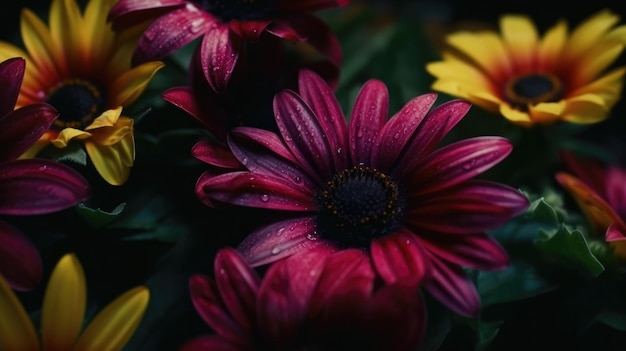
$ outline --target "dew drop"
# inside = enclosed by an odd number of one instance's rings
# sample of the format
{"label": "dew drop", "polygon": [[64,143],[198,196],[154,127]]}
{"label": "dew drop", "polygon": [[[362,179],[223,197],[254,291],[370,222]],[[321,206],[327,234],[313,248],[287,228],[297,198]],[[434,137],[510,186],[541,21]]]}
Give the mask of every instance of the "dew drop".
{"label": "dew drop", "polygon": [[313,231],[313,232],[307,234],[307,236],[306,236],[308,240],[314,241],[318,240],[320,236],[318,232],[317,231]]}
{"label": "dew drop", "polygon": [[241,160],[241,162],[244,166],[247,165],[248,161],[248,159],[249,158],[245,157]]}
{"label": "dew drop", "polygon": [[279,246],[275,246],[273,249],[272,247],[271,254],[275,255],[279,254],[282,250]]}
{"label": "dew drop", "polygon": [[266,194],[262,194],[261,197],[261,201],[266,202],[270,201],[269,200],[269,195]]}
{"label": "dew drop", "polygon": [[296,176],[294,179],[296,183],[302,183],[302,178],[300,176]]}
{"label": "dew drop", "polygon": [[38,170],[44,172],[46,172],[48,168],[48,166],[47,165],[43,165],[39,167]]}
{"label": "dew drop", "polygon": [[282,228],[278,228],[280,229],[276,232],[276,236],[280,236],[284,233],[285,229],[283,226]]}

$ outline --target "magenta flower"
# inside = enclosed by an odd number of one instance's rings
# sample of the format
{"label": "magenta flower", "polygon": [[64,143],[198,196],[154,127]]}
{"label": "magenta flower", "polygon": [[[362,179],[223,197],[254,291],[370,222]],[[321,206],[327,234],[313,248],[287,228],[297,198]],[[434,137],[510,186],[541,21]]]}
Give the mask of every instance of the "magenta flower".
{"label": "magenta flower", "polygon": [[[453,310],[464,315],[475,315],[479,308],[479,298],[474,285],[464,272],[463,267],[481,270],[503,269],[508,263],[507,252],[484,231],[500,226],[527,208],[528,200],[517,190],[502,184],[472,178],[500,162],[512,149],[511,142],[501,137],[476,137],[455,142],[434,151],[436,146],[454,125],[460,121],[471,106],[467,101],[455,100],[444,103],[430,111],[436,99],[436,93],[424,94],[413,99],[387,121],[389,96],[386,86],[378,80],[369,80],[358,94],[348,126],[332,90],[317,74],[303,70],[299,79],[299,94],[288,90],[278,93],[274,100],[275,118],[281,135],[249,127],[235,128],[229,138],[229,145],[233,154],[246,169],[217,174],[210,170],[198,179],[195,192],[208,207],[224,203],[282,211],[284,218],[249,235],[238,247],[248,262],[254,266],[266,264],[315,247],[364,248],[368,250],[377,272],[386,283],[424,281],[424,286],[431,294]],[[199,159],[214,165],[225,164],[215,153],[208,153]]]}
{"label": "magenta flower", "polygon": [[[16,216],[45,214],[63,210],[87,199],[90,195],[90,187],[86,180],[76,171],[68,166],[51,160],[39,159],[17,159],[28,149],[48,130],[58,115],[57,111],[47,104],[32,104],[14,110],[24,74],[25,62],[24,58],[12,58],[0,63],[0,79],[3,85],[0,94],[0,169],[0,215]],[[42,275],[42,264],[38,251],[23,233],[9,223],[0,220],[0,273],[15,290],[30,290],[38,284]]]}
{"label": "magenta flower", "polygon": [[137,44],[133,57],[135,64],[163,58],[203,35],[198,52],[206,79],[216,91],[222,91],[226,86],[241,56],[247,49],[246,43],[263,43],[264,49],[258,47],[259,51],[270,51],[276,59],[279,55],[273,39],[282,39],[292,42],[303,42],[318,50],[333,66],[338,67],[341,62],[341,51],[339,42],[330,29],[323,21],[310,14],[310,12],[331,8],[345,6],[349,0],[320,0],[298,1],[285,0],[267,1],[196,1],[174,0],[120,0],[112,8],[109,15],[115,29],[123,29],[144,20],[156,18],[146,30]]}
{"label": "magenta flower", "polygon": [[226,248],[219,251],[215,259],[215,280],[200,274],[192,276],[190,283],[192,301],[199,315],[214,330],[215,334],[196,337],[182,346],[180,351],[205,350],[217,351],[256,350],[346,350],[350,349],[367,350],[402,350],[417,349],[423,337],[426,325],[426,312],[422,297],[412,288],[398,283],[377,287],[374,273],[367,257],[362,250],[351,249],[333,253],[323,250],[290,257],[271,266],[262,279],[249,267],[236,250]]}

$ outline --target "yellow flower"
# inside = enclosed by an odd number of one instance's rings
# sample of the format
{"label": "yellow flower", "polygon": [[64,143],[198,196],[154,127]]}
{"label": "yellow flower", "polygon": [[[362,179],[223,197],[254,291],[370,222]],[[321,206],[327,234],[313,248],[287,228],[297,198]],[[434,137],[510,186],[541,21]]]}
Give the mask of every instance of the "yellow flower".
{"label": "yellow flower", "polygon": [[609,69],[622,52],[626,43],[626,25],[616,26],[619,16],[605,9],[593,15],[568,34],[568,25],[563,19],[551,28],[540,38],[537,29],[531,19],[522,15],[503,15],[500,19],[501,33],[486,30],[477,32],[461,31],[450,34],[445,39],[450,48],[442,53],[443,60],[427,64],[426,70],[437,78],[431,87],[435,90],[465,99],[489,111],[500,114],[517,125],[549,124],[560,121],[582,124],[596,123],[605,119],[620,97],[626,68]]}
{"label": "yellow flower", "polygon": [[133,334],[142,319],[149,301],[149,289],[144,286],[135,287],[117,298],[97,314],[84,329],[82,327],[86,303],[86,284],[82,266],[76,256],[70,253],[62,257],[52,272],[45,294],[41,316],[41,339],[38,338],[34,325],[15,294],[0,275],[0,349],[5,350],[33,351],[38,350],[121,350]]}
{"label": "yellow flower", "polygon": [[38,102],[47,102],[59,111],[60,115],[51,128],[22,158],[34,157],[40,150],[51,144],[59,148],[66,147],[71,140],[83,142],[90,159],[101,176],[112,185],[123,185],[128,178],[135,156],[132,119],[121,115],[122,109],[133,103],[146,88],[154,75],[164,64],[158,61],[148,62],[135,67],[130,66],[134,47],[145,26],[141,23],[125,32],[115,33],[107,21],[107,15],[115,0],[90,0],[82,13],[75,0],[53,0],[50,9],[48,27],[29,9],[23,9],[21,16],[21,32],[25,50],[7,42],[0,42],[0,60],[16,57],[24,57],[26,61],[26,70],[21,90],[15,108]]}

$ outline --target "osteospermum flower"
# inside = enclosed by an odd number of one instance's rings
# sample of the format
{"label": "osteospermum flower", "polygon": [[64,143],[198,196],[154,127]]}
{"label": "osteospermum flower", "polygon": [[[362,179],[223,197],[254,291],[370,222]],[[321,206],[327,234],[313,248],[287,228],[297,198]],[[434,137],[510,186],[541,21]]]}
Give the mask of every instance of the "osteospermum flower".
{"label": "osteospermum flower", "polygon": [[83,327],[86,305],[86,282],[82,266],[74,254],[67,254],[61,258],[52,272],[45,294],[41,313],[40,338],[32,321],[18,298],[0,276],[0,348],[4,350],[21,350],[26,351],[49,350],[121,350],[133,334],[141,321],[149,301],[149,289],[143,285],[131,289],[118,297],[101,310]]}
{"label": "osteospermum flower", "polygon": [[[153,24],[146,30],[137,45],[133,58],[134,63],[140,63],[165,57],[193,40],[202,36],[199,53],[204,74],[210,85],[218,92],[222,91],[227,85],[245,48],[245,43],[255,43],[270,39],[265,50],[275,51],[276,46],[271,39],[278,38],[293,42],[306,42],[318,51],[337,68],[341,62],[340,44],[330,29],[324,22],[309,13],[314,11],[347,5],[348,0],[322,0],[300,1],[283,0],[273,1],[196,1],[174,0],[163,1],[121,0],[112,9],[109,16],[115,28],[125,28],[136,21],[157,17]],[[279,54],[274,52],[275,57]]]}
{"label": "osteospermum flower", "polygon": [[569,152],[564,152],[562,156],[568,171],[557,173],[556,179],[569,193],[573,197],[591,226],[594,236],[603,238],[613,250],[616,256],[626,261],[626,187],[626,170],[616,165],[602,166],[598,161],[579,159]]}
{"label": "osteospermum flower", "polygon": [[[389,95],[386,86],[380,81],[370,80],[362,88],[353,107],[349,127],[331,89],[320,77],[309,71],[302,71],[299,81],[299,94],[288,90],[278,93],[274,100],[275,119],[281,135],[259,129],[243,127],[235,128],[229,138],[229,148],[246,170],[228,172],[216,176],[211,170],[197,179],[196,194],[209,206],[226,203],[281,211],[286,218],[253,232],[237,247],[253,266],[269,263],[316,246],[343,248],[357,247],[368,249],[378,274],[388,283],[425,281],[425,287],[437,298],[459,313],[474,315],[480,306],[477,291],[461,267],[487,270],[504,268],[508,262],[507,253],[484,231],[501,225],[527,208],[529,202],[518,190],[497,183],[470,179],[495,165],[510,153],[513,145],[503,137],[474,137],[433,150],[453,126],[461,120],[471,106],[468,102],[457,100],[445,103],[429,111],[436,99],[436,93],[424,94],[413,99],[387,121]],[[224,164],[217,154],[206,153],[200,160],[216,165]]]}
{"label": "osteospermum flower", "polygon": [[[0,80],[2,84],[0,94],[0,168],[0,215],[13,216],[35,215],[55,212],[71,207],[88,198],[91,192],[89,184],[80,174],[70,167],[55,161],[41,159],[17,160],[51,125],[59,113],[47,104],[34,104],[20,108],[14,109],[24,74],[25,62],[23,58],[12,58],[0,63]],[[0,274],[15,290],[31,290],[38,284],[42,275],[42,262],[36,247],[21,231],[4,220],[0,220]]]}
{"label": "osteospermum flower", "polygon": [[326,252],[305,254],[290,257],[271,266],[262,279],[244,260],[237,251],[227,248],[219,251],[215,259],[215,280],[200,274],[190,277],[190,289],[192,301],[199,315],[214,330],[215,334],[199,336],[183,345],[179,350],[329,350],[402,350],[417,349],[424,334],[426,323],[425,307],[421,296],[412,288],[398,284],[382,286],[376,285],[375,275],[367,258],[361,250],[352,249],[330,254]]}
{"label": "osteospermum flower", "polygon": [[489,31],[474,32],[462,31],[448,35],[446,41],[450,48],[442,54],[444,60],[428,64],[425,69],[437,78],[432,87],[435,90],[466,99],[485,109],[502,115],[514,123],[525,126],[563,121],[582,124],[594,123],[604,120],[620,97],[625,68],[611,69],[612,65],[622,52],[626,43],[626,25],[615,26],[621,18],[605,9],[593,15],[569,33],[567,23],[563,21],[558,22],[540,38],[534,23],[528,17],[521,15],[503,15],[500,19],[500,33]]}
{"label": "osteospermum flower", "polygon": [[30,9],[23,9],[21,16],[22,38],[26,51],[6,42],[0,43],[0,59],[23,56],[27,61],[25,77],[17,102],[17,107],[40,102],[48,103],[57,109],[60,115],[35,146],[28,151],[24,157],[31,157],[50,143],[58,148],[65,148],[72,141],[82,143],[98,173],[110,184],[121,185],[127,180],[135,155],[132,119],[122,115],[122,109],[136,100],[144,90],[157,70],[164,65],[160,62],[150,62],[131,69],[132,50],[140,33],[136,28],[120,35],[113,32],[105,17],[115,0],[90,0],[82,15],[76,2],[72,0],[54,0],[51,5],[48,28]]}

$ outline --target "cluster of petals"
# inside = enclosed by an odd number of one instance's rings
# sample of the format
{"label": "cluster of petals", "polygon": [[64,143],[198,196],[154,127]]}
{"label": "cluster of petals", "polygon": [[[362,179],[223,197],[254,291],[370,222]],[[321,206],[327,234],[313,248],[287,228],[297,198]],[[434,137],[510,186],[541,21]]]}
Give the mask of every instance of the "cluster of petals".
{"label": "cluster of petals", "polygon": [[122,350],[133,334],[141,321],[148,305],[150,293],[146,286],[138,286],[127,291],[115,299],[102,309],[85,324],[87,306],[86,281],[82,265],[75,254],[69,252],[60,259],[53,270],[45,292],[39,328],[36,328],[16,294],[10,288],[0,276],[0,349],[5,350],[36,351],[43,350]]}
{"label": "cluster of petals", "polygon": [[[122,114],[122,109],[132,104],[146,88],[156,72],[163,66],[162,62],[154,61],[132,68],[130,60],[133,48],[140,34],[137,28],[144,28],[141,24],[123,33],[115,33],[107,21],[107,14],[114,2],[110,0],[89,0],[83,14],[75,0],[52,0],[47,27],[32,10],[25,8],[21,14],[21,34],[25,50],[8,42],[0,42],[0,59],[22,57],[27,61],[24,81],[17,102],[18,107],[47,101],[60,112],[57,124],[52,126],[41,137],[22,157],[27,158],[35,156],[44,148],[52,144],[58,148],[66,148],[72,141],[83,144],[90,159],[102,178],[113,185],[120,185],[126,182],[134,162],[135,150],[132,119]],[[52,95],[63,88],[90,90],[94,101],[99,100],[85,119],[80,126],[63,125],[70,113],[50,101]]]}
{"label": "cluster of petals", "polygon": [[324,250],[307,252],[275,263],[266,272],[262,278],[244,260],[235,249],[225,248],[217,252],[214,265],[214,280],[202,274],[196,274],[189,279],[191,298],[197,312],[215,333],[196,337],[182,346],[180,351],[205,350],[217,351],[254,350],[295,350],[299,349],[334,350],[358,349],[363,350],[403,350],[414,349],[420,344],[426,328],[425,307],[422,297],[411,287],[400,284],[379,285],[367,256],[357,249],[352,249],[335,252]]}
{"label": "cluster of petals", "polygon": [[[91,193],[90,185],[79,173],[69,166],[55,161],[43,159],[17,159],[40,138],[58,116],[57,111],[47,104],[34,104],[14,109],[24,74],[25,60],[21,58],[11,58],[0,63],[0,79],[3,83],[0,96],[0,165],[0,215],[13,216],[39,215],[64,210],[88,199]],[[19,290],[31,290],[38,284],[42,275],[42,263],[38,251],[30,240],[18,229],[4,220],[0,220],[0,273],[12,288]]]}
{"label": "cluster of petals", "polygon": [[[474,137],[436,148],[450,130],[464,117],[471,105],[466,101],[452,100],[433,108],[437,94],[430,93],[414,97],[388,120],[389,98],[387,88],[381,81],[371,80],[365,83],[356,99],[348,125],[331,87],[315,73],[305,70],[300,73],[298,92],[286,90],[275,95],[274,112],[280,134],[249,127],[236,127],[228,137],[229,150],[212,148],[210,143],[200,142],[194,147],[193,155],[212,166],[197,181],[196,194],[208,206],[237,205],[278,211],[284,217],[251,233],[237,248],[252,266],[264,265],[318,247],[357,247],[366,249],[378,274],[386,283],[403,282],[411,284],[419,281],[434,296],[453,310],[464,315],[476,315],[480,303],[477,291],[464,269],[497,270],[508,266],[508,254],[486,231],[500,226],[527,209],[528,200],[520,191],[502,184],[473,178],[494,166],[510,153],[513,147],[507,139],[495,136]],[[395,184],[399,190],[400,215],[390,219],[384,232],[352,233],[368,242],[352,243],[339,227],[329,231],[320,220],[323,209],[317,200],[330,181],[353,170],[375,173],[388,184]],[[344,199],[359,198],[361,189],[354,189]],[[372,214],[385,218],[386,213]]]}
{"label": "cluster of petals", "polygon": [[592,15],[570,33],[566,22],[562,20],[549,29],[541,39],[535,25],[528,16],[507,14],[500,17],[500,33],[490,30],[475,31],[463,30],[450,34],[445,38],[449,48],[442,53],[442,60],[428,64],[425,69],[437,78],[431,87],[435,90],[468,100],[476,105],[498,114],[519,125],[549,124],[560,121],[582,124],[596,123],[607,118],[611,109],[621,97],[625,67],[616,68],[612,67],[626,46],[626,25],[617,25],[621,17],[607,9]]}
{"label": "cluster of petals", "polygon": [[623,260],[626,260],[626,190],[626,170],[614,164],[606,166],[595,160],[581,158],[568,151],[562,153],[562,158],[567,170],[556,173],[556,179],[563,188],[573,197],[590,224],[594,235],[603,238],[612,248],[615,255]]}
{"label": "cluster of petals", "polygon": [[156,1],[136,0],[119,0],[108,15],[115,29],[123,29],[135,23],[148,19],[154,19],[153,23],[145,30],[134,51],[133,60],[135,64],[163,58],[198,38],[202,37],[197,53],[200,57],[203,73],[211,87],[219,93],[225,89],[241,57],[245,52],[245,44],[249,42],[259,42],[270,37],[293,42],[303,42],[313,47],[333,65],[338,68],[341,63],[341,50],[339,42],[325,22],[313,16],[310,12],[347,5],[348,0],[325,0],[297,1],[285,0],[257,2],[235,1],[212,1],[160,0]]}

